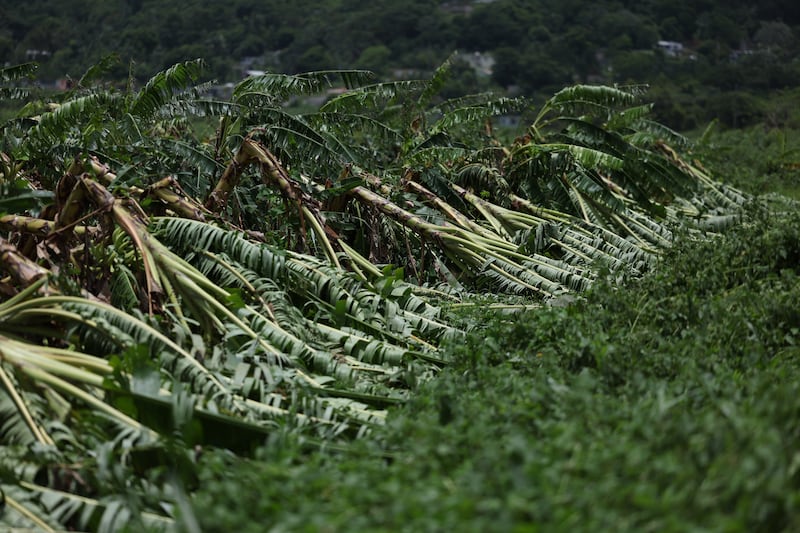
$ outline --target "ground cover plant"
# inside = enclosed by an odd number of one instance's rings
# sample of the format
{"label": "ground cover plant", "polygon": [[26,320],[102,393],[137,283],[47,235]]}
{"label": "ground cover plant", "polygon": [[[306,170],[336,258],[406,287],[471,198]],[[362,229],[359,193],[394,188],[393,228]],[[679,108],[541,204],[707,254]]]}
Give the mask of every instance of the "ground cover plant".
{"label": "ground cover plant", "polygon": [[793,531],[800,525],[800,480],[797,474],[800,418],[800,322],[798,265],[800,261],[800,219],[796,214],[787,220],[766,216],[753,225],[708,241],[683,240],[667,253],[654,273],[622,285],[606,279],[568,307],[549,307],[514,316],[485,313],[486,327],[471,335],[465,345],[452,345],[453,363],[390,416],[388,425],[368,441],[342,452],[327,450],[306,454],[297,438],[274,439],[252,460],[243,461],[217,451],[201,459],[195,515],[208,530],[447,531]]}
{"label": "ground cover plant", "polygon": [[[0,96],[21,106],[2,126],[0,169],[0,468],[4,526],[109,531],[200,527],[191,503],[202,473],[198,461],[220,449],[249,458],[267,438],[291,451],[293,446],[345,449],[381,430],[390,408],[414,398],[418,389],[458,361],[458,353],[443,347],[462,345],[469,330],[481,326],[466,310],[512,311],[562,305],[609,277],[636,278],[653,268],[676,241],[702,239],[727,229],[751,224],[750,196],[712,179],[700,165],[683,156],[688,140],[653,120],[641,87],[572,86],[559,91],[543,104],[486,94],[445,98],[440,94],[452,66],[448,60],[429,79],[377,83],[370,72],[349,70],[251,76],[235,86],[229,100],[209,97],[200,60],[178,63],[137,87],[132,79],[123,89],[98,82],[115,61],[111,56],[86,72],[69,90],[56,94],[32,95],[26,80],[35,73],[35,64],[0,69]],[[289,107],[297,97],[318,94],[335,83],[339,94],[315,109]],[[519,136],[496,133],[494,118],[512,112],[525,117]],[[457,409],[442,400],[443,421]],[[786,204],[772,207],[773,217],[794,208]]]}
{"label": "ground cover plant", "polygon": [[[725,176],[725,181],[745,191],[756,194],[772,193],[776,192],[796,199],[800,198],[800,136],[798,128],[800,121],[791,114],[791,118],[777,123],[765,122],[749,128],[735,130],[720,128],[719,124],[713,123],[699,134],[695,149],[697,155],[715,176]],[[793,94],[793,102],[800,101],[800,93]]]}

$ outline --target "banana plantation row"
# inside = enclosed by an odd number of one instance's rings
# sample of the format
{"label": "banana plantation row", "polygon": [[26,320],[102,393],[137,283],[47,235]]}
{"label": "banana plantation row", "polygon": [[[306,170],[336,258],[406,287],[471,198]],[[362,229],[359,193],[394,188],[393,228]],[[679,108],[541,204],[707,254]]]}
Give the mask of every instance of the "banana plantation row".
{"label": "banana plantation row", "polygon": [[[536,306],[586,289],[603,272],[635,275],[646,270],[680,230],[682,237],[701,235],[741,221],[746,196],[711,179],[699,164],[685,157],[688,141],[647,117],[651,108],[639,87],[576,86],[563,89],[538,108],[523,98],[497,98],[487,93],[445,100],[438,96],[450,66],[446,62],[429,80],[377,83],[364,71],[334,71],[287,75],[270,73],[244,79],[226,102],[207,98],[201,61],[188,61],[155,75],[145,86],[118,89],[101,84],[104,63],[92,68],[68,92],[41,96],[23,89],[36,68],[27,64],[0,70],[0,96],[5,107],[18,100],[14,117],[2,124],[0,153],[0,471],[4,503],[0,524],[53,531],[65,528],[112,531],[133,519],[152,529],[169,529],[188,488],[173,471],[207,445],[249,453],[270,434],[296,430],[318,444],[363,436],[384,419],[387,410],[448,364],[437,348],[465,335],[457,309],[489,304],[501,310]],[[333,83],[348,90],[311,111],[296,105],[304,96],[320,93]],[[520,115],[526,127],[515,138],[493,129],[494,116]]]}

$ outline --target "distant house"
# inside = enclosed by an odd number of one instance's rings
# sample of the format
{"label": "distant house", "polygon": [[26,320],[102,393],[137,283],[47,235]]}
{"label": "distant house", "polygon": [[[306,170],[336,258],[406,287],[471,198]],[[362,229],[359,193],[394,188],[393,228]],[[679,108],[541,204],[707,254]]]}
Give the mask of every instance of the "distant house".
{"label": "distant house", "polygon": [[440,5],[440,7],[444,11],[455,14],[469,15],[473,10],[473,6],[467,3],[453,2],[446,2]]}
{"label": "distant house", "polygon": [[755,50],[747,48],[742,48],[731,51],[729,58],[733,62],[738,61],[743,58],[754,54]]}
{"label": "distant house", "polygon": [[490,53],[473,52],[475,53],[460,55],[459,57],[473,68],[478,73],[489,77],[493,72],[493,68],[496,63],[495,59]]}
{"label": "distant house", "polygon": [[658,49],[662,50],[664,54],[670,57],[677,57],[683,53],[684,47],[682,43],[674,41],[659,40],[656,45]]}
{"label": "distant house", "polygon": [[50,50],[26,49],[26,61],[39,61],[49,59],[51,55],[52,55]]}
{"label": "distant house", "polygon": [[241,77],[246,77],[260,74],[252,74],[260,70],[255,67],[264,61],[261,56],[246,56],[239,59],[238,70]]}
{"label": "distant house", "polygon": [[411,68],[396,68],[391,71],[392,78],[398,80],[408,80],[422,77],[422,74],[419,69]]}

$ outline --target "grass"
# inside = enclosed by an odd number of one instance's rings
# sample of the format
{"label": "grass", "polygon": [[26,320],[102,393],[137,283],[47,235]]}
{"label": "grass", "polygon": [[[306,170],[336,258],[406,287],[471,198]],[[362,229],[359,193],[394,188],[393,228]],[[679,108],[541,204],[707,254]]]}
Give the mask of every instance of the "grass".
{"label": "grass", "polygon": [[712,131],[699,148],[702,160],[711,168],[713,175],[718,176],[725,181],[752,193],[774,192],[796,199],[800,199],[800,129],[781,128],[765,129],[762,125],[748,129],[736,130]]}
{"label": "grass", "polygon": [[580,301],[566,308],[548,308],[513,317],[477,313],[472,320],[486,324],[463,345],[449,347],[457,361],[437,378],[421,386],[411,402],[391,412],[386,427],[342,450],[306,449],[302,437],[275,434],[253,459],[240,459],[222,451],[208,451],[201,458],[193,513],[206,531],[787,531],[800,529],[800,285],[800,216],[778,220],[759,214],[757,222],[705,243],[684,237],[650,276],[626,284],[600,283]]}
{"label": "grass", "polygon": [[702,132],[695,132],[689,136],[698,140],[695,150],[697,156],[711,169],[714,176],[752,193],[773,192],[800,200],[800,115],[797,111],[800,100],[800,90],[790,90],[775,96],[774,100],[764,103],[764,120],[760,124],[740,129],[722,129],[715,122]]}

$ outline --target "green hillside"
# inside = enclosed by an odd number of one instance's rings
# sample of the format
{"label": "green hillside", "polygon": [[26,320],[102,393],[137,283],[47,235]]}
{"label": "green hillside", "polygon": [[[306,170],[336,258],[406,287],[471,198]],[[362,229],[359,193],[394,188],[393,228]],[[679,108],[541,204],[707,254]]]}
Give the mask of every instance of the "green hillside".
{"label": "green hillside", "polygon": [[[191,1],[107,1],[22,2],[0,1],[0,65],[35,60],[41,63],[40,80],[75,78],[107,54],[117,53],[121,59],[110,75],[120,81],[132,74],[141,81],[178,61],[202,57],[210,66],[207,75],[221,82],[237,81],[250,69],[291,73],[330,68],[366,68],[384,77],[410,76],[431,71],[457,49],[478,69],[465,66],[456,78],[459,92],[471,92],[491,86],[545,96],[568,83],[653,83],[659,117],[677,129],[690,129],[717,117],[733,127],[755,122],[769,114],[760,95],[800,84],[799,38],[800,8],[789,0],[766,2],[583,1],[503,0],[475,2],[422,0],[359,2],[348,0],[308,0],[301,2],[233,0],[227,2]],[[476,64],[475,51],[495,62]],[[673,48],[658,41],[678,43],[682,48]]]}

